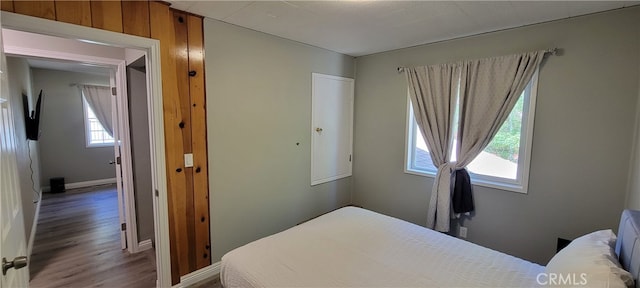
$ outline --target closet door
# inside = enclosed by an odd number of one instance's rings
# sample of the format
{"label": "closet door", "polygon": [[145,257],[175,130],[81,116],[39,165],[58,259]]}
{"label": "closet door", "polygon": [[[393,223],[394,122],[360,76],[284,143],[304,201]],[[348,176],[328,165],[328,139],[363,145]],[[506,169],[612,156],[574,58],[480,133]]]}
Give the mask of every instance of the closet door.
{"label": "closet door", "polygon": [[312,153],[311,160],[311,186],[347,177],[352,175],[352,147],[354,83],[353,79],[328,75],[312,73],[312,141],[311,147]]}

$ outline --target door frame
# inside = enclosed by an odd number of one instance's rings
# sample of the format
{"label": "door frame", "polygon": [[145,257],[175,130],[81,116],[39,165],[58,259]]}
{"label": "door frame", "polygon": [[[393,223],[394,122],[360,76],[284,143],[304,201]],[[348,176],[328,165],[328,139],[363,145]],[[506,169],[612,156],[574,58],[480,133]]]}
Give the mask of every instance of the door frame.
{"label": "door frame", "polygon": [[[153,203],[156,246],[157,287],[171,287],[171,271],[169,235],[167,185],[166,172],[165,146],[163,118],[162,87],[160,64],[160,42],[155,39],[146,38],[60,22],[2,11],[0,15],[2,28],[7,28],[15,30],[71,39],[81,39],[85,41],[117,47],[138,49],[146,52],[148,90],[147,94],[151,147],[151,155],[152,179],[155,195]],[[104,58],[105,62],[114,59]]]}

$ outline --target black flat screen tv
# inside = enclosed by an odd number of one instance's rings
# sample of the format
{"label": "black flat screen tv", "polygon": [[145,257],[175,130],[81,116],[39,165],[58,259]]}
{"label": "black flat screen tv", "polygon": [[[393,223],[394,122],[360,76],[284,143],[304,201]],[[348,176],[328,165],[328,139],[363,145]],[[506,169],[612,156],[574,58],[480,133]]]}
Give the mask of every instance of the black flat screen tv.
{"label": "black flat screen tv", "polygon": [[29,104],[27,96],[23,94],[22,96],[23,100],[23,105],[25,121],[26,135],[27,139],[37,141],[39,137],[39,124],[41,112],[42,95],[42,91],[41,89],[35,106],[35,110],[29,111]]}

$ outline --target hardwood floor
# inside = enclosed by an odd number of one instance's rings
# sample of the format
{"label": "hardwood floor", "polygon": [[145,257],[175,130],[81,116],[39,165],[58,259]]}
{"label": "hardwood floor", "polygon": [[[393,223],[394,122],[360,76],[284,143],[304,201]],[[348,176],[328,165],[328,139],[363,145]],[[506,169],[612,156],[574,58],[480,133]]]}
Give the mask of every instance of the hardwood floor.
{"label": "hardwood floor", "polygon": [[153,249],[133,255],[120,248],[120,234],[117,203],[117,193],[114,186],[102,186],[93,189],[73,190],[58,194],[44,194],[30,263],[30,287],[155,287],[156,281],[155,257]]}

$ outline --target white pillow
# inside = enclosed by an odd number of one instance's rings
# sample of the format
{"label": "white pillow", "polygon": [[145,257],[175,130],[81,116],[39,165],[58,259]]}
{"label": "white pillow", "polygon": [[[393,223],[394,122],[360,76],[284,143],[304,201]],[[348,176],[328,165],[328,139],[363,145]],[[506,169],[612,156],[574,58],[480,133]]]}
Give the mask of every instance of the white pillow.
{"label": "white pillow", "polygon": [[541,283],[553,287],[605,287],[618,288],[630,287],[634,285],[633,276],[622,268],[618,261],[614,248],[616,241],[616,235],[610,230],[601,230],[580,237],[574,240],[566,247],[556,254],[550,261],[545,269],[547,278],[543,278],[548,283]]}

